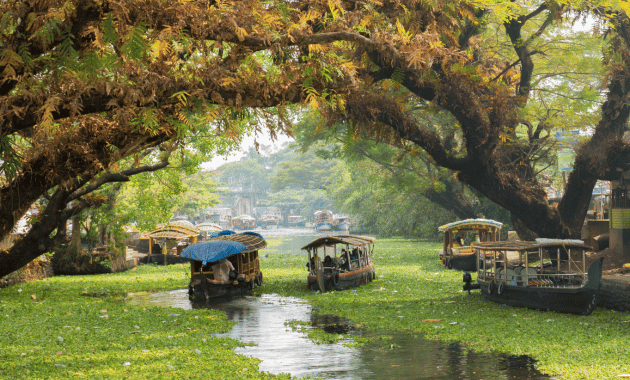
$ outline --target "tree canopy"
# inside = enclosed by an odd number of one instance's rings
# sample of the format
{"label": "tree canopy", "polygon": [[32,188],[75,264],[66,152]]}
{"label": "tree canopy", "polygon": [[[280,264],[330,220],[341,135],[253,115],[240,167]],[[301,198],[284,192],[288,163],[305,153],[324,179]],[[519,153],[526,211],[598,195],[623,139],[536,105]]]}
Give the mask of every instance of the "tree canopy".
{"label": "tree canopy", "polygon": [[[166,159],[189,135],[229,141],[243,134],[243,128],[289,132],[291,104],[306,104],[323,115],[322,129],[346,121],[350,136],[392,144],[405,140],[417,145],[435,165],[454,171],[457,179],[506,209],[526,228],[541,236],[568,237],[580,229],[596,179],[617,179],[630,163],[630,145],[623,140],[628,120],[630,28],[626,2],[582,1],[511,1],[411,0],[378,2],[350,0],[138,2],[134,1],[48,0],[39,1],[9,0],[0,3],[0,176],[0,237],[5,237],[36,200],[48,197],[30,232],[10,252],[0,255],[0,267],[14,268],[45,252],[61,227],[71,194],[99,181],[125,180],[129,174],[116,170],[116,162],[156,146]],[[546,204],[537,156],[552,128],[591,128],[590,138],[578,149],[574,168],[557,209]],[[423,112],[445,111],[453,121],[448,129],[430,129],[422,122]],[[570,28],[575,20],[586,20],[594,24],[588,33]]]}

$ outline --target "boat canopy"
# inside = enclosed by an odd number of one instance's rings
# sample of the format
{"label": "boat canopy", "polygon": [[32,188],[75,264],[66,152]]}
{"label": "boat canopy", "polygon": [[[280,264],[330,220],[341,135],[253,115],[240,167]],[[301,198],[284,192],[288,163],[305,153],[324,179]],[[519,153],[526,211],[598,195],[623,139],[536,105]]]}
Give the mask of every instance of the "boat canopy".
{"label": "boat canopy", "polygon": [[219,232],[224,229],[219,225],[220,224],[209,222],[204,222],[196,225],[194,226],[203,232]]}
{"label": "boat canopy", "polygon": [[214,238],[208,241],[194,244],[186,248],[181,254],[181,256],[192,260],[201,261],[203,265],[214,262],[241,253],[246,253],[253,252],[266,247],[267,244],[260,234],[230,234]]}
{"label": "boat canopy", "polygon": [[186,248],[181,254],[181,256],[187,258],[198,261],[201,261],[203,265],[221,260],[222,259],[239,253],[247,248],[244,244],[231,241],[208,241],[206,242],[196,243]]}
{"label": "boat canopy", "polygon": [[594,249],[590,246],[585,244],[582,240],[570,239],[549,239],[541,238],[534,241],[500,241],[492,242],[476,243],[474,247],[483,250],[522,251],[532,251],[537,250],[540,248],[557,248],[561,247],[566,248],[578,248],[591,251]]}
{"label": "boat canopy", "polygon": [[156,239],[161,238],[182,240],[198,236],[199,234],[199,230],[181,225],[167,224],[156,229],[150,232],[147,236]]}
{"label": "boat canopy", "polygon": [[458,230],[463,229],[471,229],[490,228],[494,228],[501,229],[503,223],[494,220],[488,219],[468,219],[454,222],[438,227],[439,232],[446,232],[456,228]]}
{"label": "boat canopy", "polygon": [[255,218],[251,216],[246,214],[242,214],[232,219],[247,221],[253,221],[257,220]]}
{"label": "boat canopy", "polygon": [[306,250],[322,246],[329,246],[337,244],[346,244],[354,246],[361,246],[372,243],[377,239],[368,236],[350,235],[336,235],[334,236],[327,236],[316,239],[301,249]]}

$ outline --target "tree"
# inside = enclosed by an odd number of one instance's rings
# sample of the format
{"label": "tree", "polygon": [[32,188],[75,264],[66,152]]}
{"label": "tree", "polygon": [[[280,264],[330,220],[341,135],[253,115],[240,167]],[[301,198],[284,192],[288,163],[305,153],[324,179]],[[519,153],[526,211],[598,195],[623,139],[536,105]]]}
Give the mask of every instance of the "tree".
{"label": "tree", "polygon": [[[625,100],[628,95],[628,18],[624,2],[567,2],[542,1],[526,2],[410,1],[377,3],[356,1],[194,1],[178,2],[40,1],[9,0],[0,4],[0,137],[3,182],[0,192],[0,237],[5,237],[36,200],[78,178],[97,177],[119,160],[195,132],[195,125],[211,126],[205,136],[237,137],[242,131],[237,122],[251,119],[251,129],[288,130],[290,104],[307,104],[321,111],[331,123],[350,119],[354,136],[386,142],[405,139],[424,149],[436,164],[457,173],[457,179],[504,207],[531,230],[542,236],[564,237],[579,229],[596,179],[616,179],[629,166],[630,148],[622,139],[630,111]],[[574,79],[588,78],[605,83],[599,117],[591,138],[580,148],[564,196],[557,209],[544,202],[544,190],[534,170],[519,170],[520,165],[535,165],[526,154],[514,162],[511,142],[517,140],[534,147],[549,128],[547,115],[530,116],[527,106],[549,87],[549,77],[578,89],[592,86],[592,80],[579,83]],[[596,39],[606,37],[602,54],[605,73],[536,72],[539,67],[554,68],[556,40],[563,38],[581,42],[587,38],[562,28],[573,14],[597,18]],[[48,240],[59,223],[59,208],[43,210],[18,251],[1,254],[0,268],[15,268],[16,260],[5,261],[6,257],[22,256],[24,260],[45,252]],[[414,104],[428,104],[446,110],[456,121],[454,128],[462,144],[452,151],[447,143],[450,137],[423,129],[409,111]],[[589,42],[579,59],[597,59]],[[585,120],[591,113],[583,112],[566,120]],[[553,114],[555,121],[566,119],[562,111]],[[541,59],[551,64],[536,66]]]}
{"label": "tree", "polygon": [[330,182],[330,176],[332,168],[337,164],[338,160],[326,160],[321,158],[316,155],[314,150],[305,150],[304,152],[293,157],[293,159],[285,161],[279,163],[273,176],[270,180],[273,190],[282,190],[288,188],[297,189],[326,190]]}
{"label": "tree", "polygon": [[[328,113],[331,119],[351,121],[354,136],[364,136],[387,142],[409,140],[427,152],[435,164],[455,172],[459,181],[469,186],[511,212],[516,225],[544,237],[571,237],[579,233],[597,179],[616,180],[621,172],[628,169],[629,147],[622,139],[627,126],[629,109],[624,100],[628,97],[628,17],[623,9],[589,6],[541,1],[522,7],[513,2],[503,4],[510,7],[491,13],[491,1],[476,9],[465,2],[447,2],[423,6],[419,3],[395,13],[382,12],[383,18],[396,27],[377,34],[375,27],[360,35],[349,33],[343,40],[354,42],[354,52],[371,65],[361,78],[362,86],[355,86],[346,96],[345,108]],[[572,32],[570,28],[552,29],[552,25],[566,25],[573,11],[607,19],[597,25],[609,39],[602,52],[607,74],[598,78],[607,82],[599,120],[593,129],[592,138],[578,149],[575,165],[558,208],[548,205],[540,175],[538,156],[530,153],[540,151],[542,139],[547,137],[553,125],[551,119],[573,121],[583,113],[586,120],[592,120],[592,110],[566,116],[562,109],[548,109],[546,114],[532,115],[528,104],[533,97],[541,97],[551,87],[542,79],[552,79],[584,89],[593,85],[586,79],[597,78],[598,70],[584,74],[554,71],[540,73],[535,70],[540,55],[549,54],[547,69],[555,62],[552,49],[558,46],[554,39],[559,37],[585,42],[586,36]],[[462,146],[453,150],[449,135],[442,135],[424,127],[410,110],[412,105],[427,102],[447,111],[455,118]],[[505,51],[487,35],[491,30],[513,49],[507,64],[501,55]],[[584,60],[595,60],[597,56],[590,55],[592,43],[582,50]],[[571,77],[584,80],[582,85]]]}

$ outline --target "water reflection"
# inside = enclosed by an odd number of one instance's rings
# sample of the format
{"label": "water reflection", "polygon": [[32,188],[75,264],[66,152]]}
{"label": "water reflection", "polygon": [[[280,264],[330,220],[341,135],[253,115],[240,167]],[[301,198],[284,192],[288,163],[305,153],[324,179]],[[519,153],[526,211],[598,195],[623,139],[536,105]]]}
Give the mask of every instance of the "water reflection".
{"label": "water reflection", "polygon": [[283,254],[301,254],[306,255],[306,252],[300,249],[315,239],[323,236],[340,235],[348,235],[347,231],[316,232],[311,228],[289,228],[267,229],[257,228],[255,232],[259,233],[266,239],[273,238],[284,237],[277,246],[265,248],[268,250],[273,250]]}
{"label": "water reflection", "polygon": [[463,344],[445,344],[425,339],[419,335],[387,332],[371,333],[379,335],[386,335],[388,339],[383,339],[358,348],[347,347],[341,342],[333,344],[317,344],[306,338],[305,334],[291,329],[285,323],[291,320],[309,321],[311,325],[329,332],[359,335],[365,333],[346,321],[334,316],[311,315],[312,309],[304,300],[276,295],[250,296],[236,298],[220,303],[190,303],[186,289],[133,297],[128,302],[133,304],[180,307],[184,309],[205,308],[224,311],[231,320],[238,322],[230,332],[220,335],[256,345],[237,348],[237,353],[261,359],[259,370],[276,374],[287,373],[299,377],[309,376],[327,379],[524,379],[540,379],[547,378],[533,368],[533,361],[528,357],[516,357],[468,352]]}

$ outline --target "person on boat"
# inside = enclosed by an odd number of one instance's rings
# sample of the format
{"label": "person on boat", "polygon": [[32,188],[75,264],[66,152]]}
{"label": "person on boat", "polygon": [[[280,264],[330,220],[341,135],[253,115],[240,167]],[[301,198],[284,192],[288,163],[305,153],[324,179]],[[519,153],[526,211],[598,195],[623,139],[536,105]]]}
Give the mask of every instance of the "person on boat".
{"label": "person on boat", "polygon": [[229,273],[235,269],[232,264],[226,257],[216,264],[212,266],[212,270],[214,275],[214,279],[218,281],[229,281]]}
{"label": "person on boat", "polygon": [[335,265],[335,263],[331,256],[327,255],[326,255],[324,260],[323,263],[324,267],[328,267],[328,268],[336,266]]}

